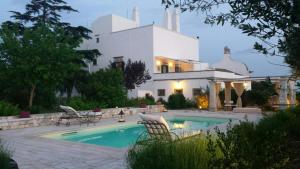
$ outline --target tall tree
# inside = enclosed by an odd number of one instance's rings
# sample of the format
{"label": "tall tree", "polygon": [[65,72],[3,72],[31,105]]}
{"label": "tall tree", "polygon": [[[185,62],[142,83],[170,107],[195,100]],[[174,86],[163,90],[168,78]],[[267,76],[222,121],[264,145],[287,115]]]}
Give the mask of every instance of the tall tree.
{"label": "tall tree", "polygon": [[78,57],[74,48],[78,45],[67,43],[73,38],[63,35],[64,30],[60,29],[53,31],[42,25],[34,30],[25,28],[23,36],[17,35],[18,30],[9,28],[4,26],[0,31],[0,36],[3,42],[0,45],[0,59],[2,63],[6,65],[6,74],[12,86],[16,84],[23,87],[25,90],[28,89],[28,108],[32,106],[34,97],[37,89],[40,88],[46,88],[51,91],[55,91],[55,89],[62,81],[66,77],[68,72],[79,66],[71,62]]}
{"label": "tall tree", "polygon": [[[183,11],[198,11],[203,12],[207,15],[205,22],[209,24],[219,24],[223,25],[225,22],[229,22],[233,26],[242,30],[246,35],[258,38],[260,41],[254,44],[255,49],[265,54],[284,57],[285,61],[294,71],[296,75],[300,75],[300,33],[300,0],[162,0],[162,3],[166,5],[166,7],[172,6],[180,8]],[[217,8],[222,9],[221,12],[217,12]]]}
{"label": "tall tree", "polygon": [[71,98],[74,86],[77,90],[78,88],[78,82],[80,81],[84,81],[87,77],[89,73],[86,68],[87,66],[87,62],[93,62],[97,57],[101,55],[101,53],[96,49],[93,50],[78,50],[75,52],[79,55],[83,56],[83,58],[79,57],[76,58],[72,61],[74,64],[81,65],[81,69],[71,70],[68,74],[68,75],[65,79],[60,88],[60,90],[62,93],[66,93],[68,99]]}
{"label": "tall tree", "polygon": [[[43,87],[42,93],[55,93],[60,85],[65,82],[64,86],[70,89],[69,81],[75,82],[81,69],[86,65],[84,61],[89,60],[93,61],[100,54],[98,50],[76,50],[82,41],[89,38],[90,30],[81,26],[73,27],[70,23],[62,22],[60,12],[78,12],[62,0],[32,0],[26,7],[26,11],[23,13],[12,10],[14,21],[8,21],[3,23],[0,30],[0,55],[2,64],[0,65],[1,69],[6,71],[7,78],[0,78],[1,81],[8,80],[16,81],[18,92],[25,96],[29,95],[28,108],[32,106],[35,94],[38,89]],[[2,87],[10,88],[10,85],[0,85]],[[29,86],[30,90],[28,93],[26,89]],[[14,92],[11,89],[6,91]]]}

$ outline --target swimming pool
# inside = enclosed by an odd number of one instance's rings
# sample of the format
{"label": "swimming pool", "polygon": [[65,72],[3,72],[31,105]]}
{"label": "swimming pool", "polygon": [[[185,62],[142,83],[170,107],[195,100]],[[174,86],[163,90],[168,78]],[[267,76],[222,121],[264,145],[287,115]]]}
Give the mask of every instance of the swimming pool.
{"label": "swimming pool", "polygon": [[[92,128],[90,129],[84,129],[75,131],[60,133],[54,133],[45,135],[44,137],[60,140],[64,140],[73,142],[77,142],[117,148],[125,148],[135,143],[136,140],[140,134],[146,130],[143,125],[133,123],[131,124],[122,124],[113,126]],[[167,120],[170,127],[176,131],[182,130],[187,131],[198,131],[205,128],[228,122],[230,120],[227,118],[216,118],[193,116],[181,116],[177,117],[173,117]]]}

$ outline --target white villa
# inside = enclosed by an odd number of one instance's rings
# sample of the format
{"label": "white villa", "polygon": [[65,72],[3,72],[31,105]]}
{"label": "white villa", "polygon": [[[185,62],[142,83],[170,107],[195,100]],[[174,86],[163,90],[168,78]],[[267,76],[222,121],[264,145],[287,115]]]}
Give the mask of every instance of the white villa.
{"label": "white villa", "polygon": [[[210,65],[207,63],[201,63],[199,55],[199,38],[186,36],[180,33],[180,19],[179,12],[166,10],[164,17],[164,21],[162,25],[156,25],[152,24],[148,25],[140,26],[139,12],[136,7],[133,10],[132,19],[129,19],[114,15],[109,15],[100,17],[93,22],[91,26],[92,33],[92,39],[83,42],[81,49],[98,49],[103,55],[98,57],[96,62],[89,64],[89,71],[92,72],[102,68],[108,67],[112,62],[118,63],[125,62],[129,59],[133,61],[144,61],[152,78],[144,84],[128,93],[128,97],[143,97],[147,94],[153,95],[155,99],[162,98],[167,101],[168,96],[177,92],[183,93],[186,98],[192,98],[200,93],[202,88],[210,87],[210,94],[209,101],[210,109],[214,110],[220,107],[218,92],[221,88],[225,88],[225,102],[231,103],[230,91],[233,86],[240,97],[244,87],[251,89],[251,80],[264,80],[266,77],[250,77],[250,72],[246,65],[231,58],[229,48],[225,47],[224,52],[224,58],[218,63]],[[289,80],[288,77],[272,77],[271,80],[281,85],[280,94],[280,104],[287,104],[288,100],[288,91],[290,91],[290,102],[295,103],[295,92],[294,81]]]}

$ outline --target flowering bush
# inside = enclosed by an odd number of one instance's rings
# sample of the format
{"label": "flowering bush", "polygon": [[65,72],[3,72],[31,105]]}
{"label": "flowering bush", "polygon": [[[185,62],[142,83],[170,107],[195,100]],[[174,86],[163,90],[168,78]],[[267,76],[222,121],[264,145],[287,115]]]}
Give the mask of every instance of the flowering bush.
{"label": "flowering bush", "polygon": [[95,112],[101,112],[101,108],[96,108],[92,111]]}
{"label": "flowering bush", "polygon": [[29,118],[30,116],[30,112],[25,111],[21,111],[23,112],[20,112],[20,116],[18,117],[23,118]]}

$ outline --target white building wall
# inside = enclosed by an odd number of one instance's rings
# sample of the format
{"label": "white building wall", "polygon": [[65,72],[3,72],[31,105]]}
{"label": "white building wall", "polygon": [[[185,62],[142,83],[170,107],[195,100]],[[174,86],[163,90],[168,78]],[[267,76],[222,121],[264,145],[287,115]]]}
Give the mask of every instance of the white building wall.
{"label": "white building wall", "polygon": [[103,16],[98,18],[92,23],[91,28],[93,32],[93,35],[96,35],[100,34],[101,35],[113,32],[118,31],[129,29],[136,28],[138,24],[137,22],[129,19],[114,15],[106,15],[108,16]]}
{"label": "white building wall", "polygon": [[[125,64],[129,58],[133,61],[138,61],[140,60],[146,63],[146,67],[149,71],[149,72],[152,77],[153,67],[153,26],[146,26],[144,27],[134,28],[132,29],[114,32],[107,34],[103,34],[99,36],[101,42],[97,43],[95,39],[90,40],[90,48],[97,48],[102,54],[102,56],[98,57],[97,61],[97,65],[90,64],[90,70],[93,72],[99,70],[100,68],[104,68],[109,67],[110,63],[114,61],[114,57],[118,57],[123,56]],[[142,95],[141,93],[150,93],[145,91],[153,91],[152,79],[146,82],[146,84],[142,84],[139,88],[134,90],[128,91],[128,98],[136,97]]]}
{"label": "white building wall", "polygon": [[161,27],[155,26],[154,25],[153,37],[154,35],[153,45],[154,43],[153,51],[154,56],[161,56],[173,59],[180,59],[187,60],[185,59],[195,60],[199,60],[199,43],[197,38],[188,37],[181,34]]}

